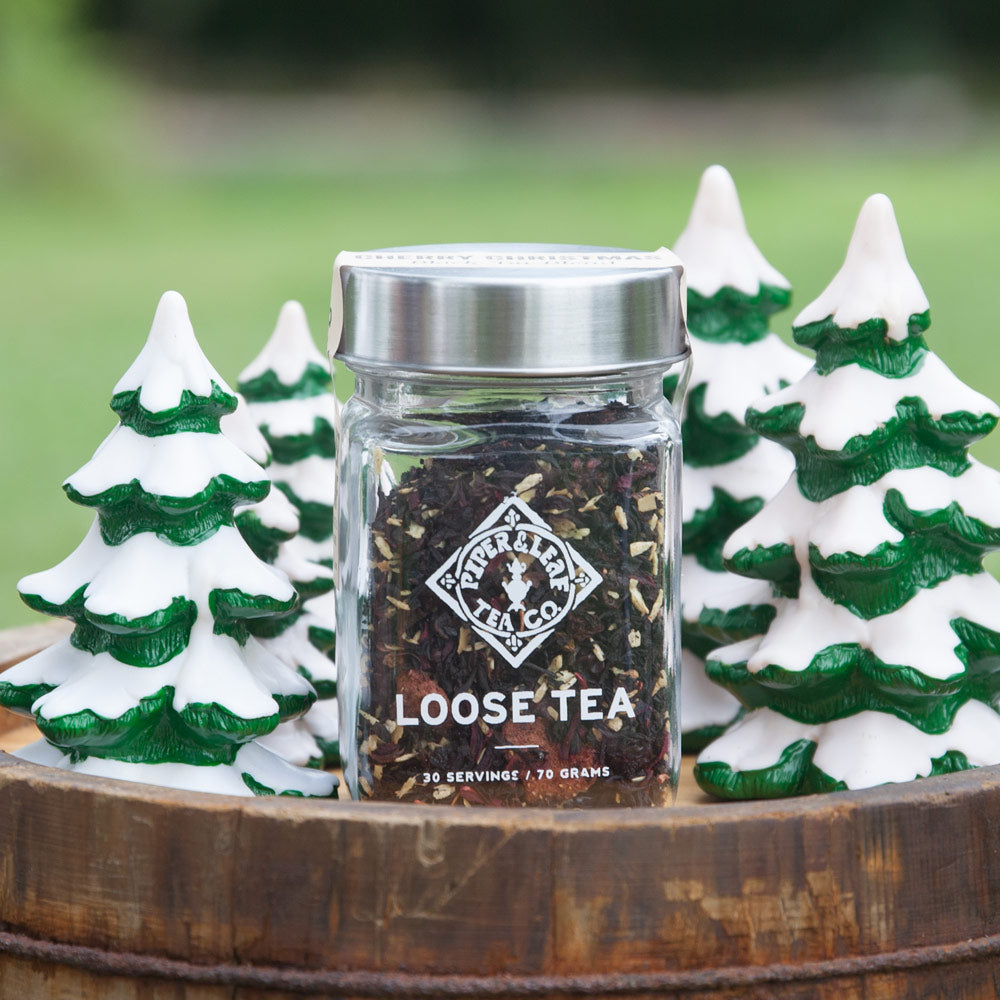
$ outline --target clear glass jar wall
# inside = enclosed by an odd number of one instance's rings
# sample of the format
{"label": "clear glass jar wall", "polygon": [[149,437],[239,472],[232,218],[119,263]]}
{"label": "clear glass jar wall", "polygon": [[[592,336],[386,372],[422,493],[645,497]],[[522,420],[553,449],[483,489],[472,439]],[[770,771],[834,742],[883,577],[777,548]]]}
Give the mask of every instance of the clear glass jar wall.
{"label": "clear glass jar wall", "polygon": [[338,669],[346,779],[355,797],[443,804],[572,806],[657,805],[673,801],[679,757],[674,675],[679,654],[679,426],[662,391],[663,366],[611,377],[475,378],[356,368],[357,389],[343,411],[338,464]]}

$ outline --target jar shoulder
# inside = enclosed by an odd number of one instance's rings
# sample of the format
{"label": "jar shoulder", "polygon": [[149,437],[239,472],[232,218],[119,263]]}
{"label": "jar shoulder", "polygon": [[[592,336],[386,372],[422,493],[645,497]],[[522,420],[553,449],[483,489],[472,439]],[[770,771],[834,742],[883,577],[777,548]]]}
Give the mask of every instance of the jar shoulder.
{"label": "jar shoulder", "polygon": [[620,441],[642,438],[667,440],[681,437],[678,415],[666,398],[628,406],[577,406],[541,401],[515,408],[473,407],[446,409],[416,408],[404,411],[383,409],[364,399],[353,397],[343,407],[341,423],[344,432],[356,438],[377,438],[418,435],[460,438],[500,433],[512,438],[565,440]]}

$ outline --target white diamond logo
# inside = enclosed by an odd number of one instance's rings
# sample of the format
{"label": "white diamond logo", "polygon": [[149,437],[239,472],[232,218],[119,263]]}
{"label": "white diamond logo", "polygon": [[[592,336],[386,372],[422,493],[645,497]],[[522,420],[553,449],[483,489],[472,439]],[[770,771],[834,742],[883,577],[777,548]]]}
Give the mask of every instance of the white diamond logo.
{"label": "white diamond logo", "polygon": [[515,669],[548,639],[561,621],[595,590],[603,578],[566,540],[557,536],[550,526],[514,494],[504,500],[474,529],[465,545],[456,551],[426,580],[430,589]]}

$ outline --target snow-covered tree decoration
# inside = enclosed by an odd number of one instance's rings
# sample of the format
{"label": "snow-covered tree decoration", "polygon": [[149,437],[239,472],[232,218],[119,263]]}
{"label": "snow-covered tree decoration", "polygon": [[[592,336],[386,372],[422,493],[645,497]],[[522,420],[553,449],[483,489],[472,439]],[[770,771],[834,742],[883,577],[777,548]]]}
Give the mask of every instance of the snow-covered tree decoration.
{"label": "snow-covered tree decoration", "polygon": [[297,762],[328,765],[339,764],[339,747],[336,674],[333,658],[335,643],[335,613],[332,592],[332,513],[335,472],[334,430],[337,406],[327,362],[313,342],[302,305],[291,300],[282,307],[274,331],[261,353],[239,376],[239,385],[247,400],[249,412],[274,459],[268,467],[274,483],[288,501],[298,523],[289,533],[283,518],[280,531],[265,532],[260,520],[268,515],[252,509],[238,523],[260,556],[285,570],[300,593],[302,605],[300,612],[255,631],[270,651],[312,681],[320,700],[305,717],[276,731],[265,743]]}
{"label": "snow-covered tree decoration", "polygon": [[314,344],[303,308],[298,302],[289,301],[282,307],[274,331],[259,355],[240,374],[237,386],[248,402],[252,417],[270,446],[274,460],[269,470],[273,482],[287,496],[300,514],[300,536],[312,543],[302,554],[315,561],[333,565],[333,485],[335,477],[335,440],[336,404],[328,362]]}
{"label": "snow-covered tree decoration", "polygon": [[800,381],[747,411],[748,426],[792,450],[797,470],[784,489],[730,539],[723,550],[727,566],[745,576],[769,582],[780,596],[777,614],[765,634],[718,650],[707,659],[708,675],[737,695],[750,711],[700,754],[695,773],[703,789],[728,798],[760,797],[869,786],[1000,762],[1000,716],[992,707],[1000,694],[1000,584],[981,568],[983,554],[1000,546],[1000,474],[969,457],[968,446],[995,428],[1000,411],[993,402],[961,383],[925,344],[929,303],[907,260],[891,204],[884,195],[874,195],[862,208],[842,269],[821,296],[796,318],[795,339],[816,352],[815,365]]}
{"label": "snow-covered tree decoration", "polygon": [[257,739],[310,708],[316,695],[307,681],[267,652],[249,633],[249,623],[285,615],[295,608],[297,597],[287,578],[256,558],[234,525],[233,508],[263,501],[271,487],[264,471],[220,431],[220,419],[236,407],[236,398],[197,346],[182,296],[170,291],[161,298],[146,345],[116,386],[111,405],[121,420],[90,460],[63,484],[70,500],[96,510],[95,523],[79,547],[56,567],[20,580],[21,597],[34,609],[74,621],[73,635],[5,672],[0,680],[0,704],[33,716],[44,738],[19,753],[28,760],[100,776],[232,794],[335,795],[336,781],[328,774],[293,766],[260,745]]}
{"label": "snow-covered tree decoration", "polygon": [[673,246],[685,265],[688,288],[688,328],[692,338],[693,373],[682,416],[684,454],[683,507],[681,724],[685,751],[699,750],[731,722],[741,708],[733,695],[706,679],[703,657],[716,646],[761,632],[775,613],[769,585],[730,574],[722,565],[722,547],[727,537],[782,487],[794,467],[791,455],[779,445],[762,439],[745,425],[745,408],[763,393],[774,391],[803,375],[809,362],[768,329],[770,315],[787,306],[791,295],[787,280],[768,263],[748,234],[734,182],[725,168],[715,165],[704,171],[688,224]]}
{"label": "snow-covered tree decoration", "polygon": [[[258,558],[282,570],[289,578],[303,603],[330,591],[333,585],[333,575],[330,567],[305,557],[299,538],[300,517],[295,507],[281,491],[274,489],[262,502],[236,510],[235,517],[237,526]],[[268,468],[272,458],[270,447],[253,422],[243,397],[237,394],[239,404],[236,411],[221,421],[221,430],[263,468]],[[298,611],[280,618],[262,619],[253,623],[252,632],[259,636],[283,634],[296,619]]]}
{"label": "snow-covered tree decoration", "polygon": [[[273,488],[262,502],[235,511],[235,523],[257,557],[281,570],[289,577],[302,602],[296,610],[280,618],[258,620],[250,624],[251,633],[258,637],[262,645],[288,666],[307,676],[314,675],[329,681],[334,679],[332,664],[326,655],[334,646],[332,595],[333,575],[329,567],[302,557],[298,532],[300,515],[282,491]],[[318,767],[339,762],[339,722],[336,701],[327,700],[314,704],[303,716],[281,723],[273,732],[261,738],[259,743],[295,764]],[[270,447],[253,420],[244,397],[237,393],[238,409],[221,420],[221,430],[261,466],[266,468],[273,460]]]}
{"label": "snow-covered tree decoration", "polygon": [[[282,544],[298,535],[299,519],[297,510],[280,490],[271,489],[263,501],[234,510],[235,523],[257,557],[272,565],[277,561]],[[234,393],[237,403],[236,410],[224,416],[220,422],[220,431],[241,448],[252,460],[265,469],[271,464],[272,456],[270,447],[252,419],[246,399],[239,393]],[[307,588],[314,579],[325,575],[320,564],[310,563],[305,583]]]}

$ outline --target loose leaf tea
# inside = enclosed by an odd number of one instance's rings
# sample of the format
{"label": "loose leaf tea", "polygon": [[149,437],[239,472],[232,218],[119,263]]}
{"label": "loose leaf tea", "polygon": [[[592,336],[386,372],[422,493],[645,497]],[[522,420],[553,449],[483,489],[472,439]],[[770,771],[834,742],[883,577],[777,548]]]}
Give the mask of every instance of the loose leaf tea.
{"label": "loose leaf tea", "polygon": [[360,794],[371,798],[447,804],[592,806],[660,804],[672,798],[672,673],[665,630],[673,600],[668,552],[672,457],[661,437],[647,437],[641,447],[596,440],[592,425],[635,419],[628,406],[617,404],[567,411],[470,414],[462,452],[423,458],[397,475],[382,475],[361,587],[361,670],[358,730]]}

